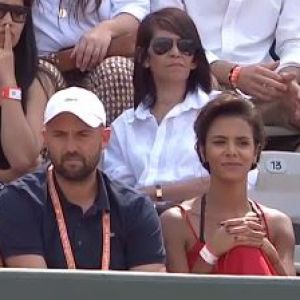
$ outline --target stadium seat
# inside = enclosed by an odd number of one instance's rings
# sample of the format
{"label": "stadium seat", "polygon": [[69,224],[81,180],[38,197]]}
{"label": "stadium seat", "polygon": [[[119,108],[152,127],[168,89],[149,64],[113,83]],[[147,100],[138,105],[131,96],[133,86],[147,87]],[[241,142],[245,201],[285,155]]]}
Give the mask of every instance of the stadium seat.
{"label": "stadium seat", "polygon": [[258,166],[258,173],[256,182],[253,188],[249,192],[251,198],[259,202],[268,206],[273,207],[282,211],[289,215],[295,223],[300,224],[300,153],[277,151],[263,151]]}
{"label": "stadium seat", "polygon": [[300,274],[300,243],[299,239],[300,235],[300,212],[300,153],[279,151],[263,151],[258,166],[258,173],[256,182],[252,189],[249,192],[250,198],[264,205],[278,209],[288,215],[292,220],[294,228],[296,239],[295,256],[295,265],[297,274]]}

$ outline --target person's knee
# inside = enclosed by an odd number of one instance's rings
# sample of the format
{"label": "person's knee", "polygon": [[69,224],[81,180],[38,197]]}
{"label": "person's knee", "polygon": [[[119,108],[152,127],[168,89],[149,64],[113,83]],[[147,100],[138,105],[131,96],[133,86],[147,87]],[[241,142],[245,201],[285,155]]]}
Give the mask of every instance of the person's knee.
{"label": "person's knee", "polygon": [[111,123],[117,116],[121,114],[124,110],[133,106],[133,80],[132,82],[134,64],[132,59],[120,56],[108,57],[92,70],[85,75],[85,87],[95,93],[103,102],[105,106],[107,114],[107,124]]}

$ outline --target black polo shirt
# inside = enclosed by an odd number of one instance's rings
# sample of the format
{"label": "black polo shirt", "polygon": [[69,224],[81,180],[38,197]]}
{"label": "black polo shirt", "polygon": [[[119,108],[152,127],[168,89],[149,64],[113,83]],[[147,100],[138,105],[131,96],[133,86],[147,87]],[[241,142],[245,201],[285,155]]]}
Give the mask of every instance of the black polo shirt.
{"label": "black polo shirt", "polygon": [[[100,269],[102,254],[102,210],[110,210],[111,224],[111,252],[110,269],[125,270],[138,265],[156,263],[163,263],[165,255],[163,246],[159,219],[151,201],[143,195],[118,183],[110,181],[107,176],[99,171],[98,176],[99,192],[92,207],[83,215],[81,208],[68,201],[56,184],[63,210],[71,245],[77,268],[88,269]],[[52,203],[47,188],[45,167],[16,181],[5,186],[0,193],[0,251],[4,259],[11,256],[30,254],[35,254],[43,256],[49,268],[67,268]]]}

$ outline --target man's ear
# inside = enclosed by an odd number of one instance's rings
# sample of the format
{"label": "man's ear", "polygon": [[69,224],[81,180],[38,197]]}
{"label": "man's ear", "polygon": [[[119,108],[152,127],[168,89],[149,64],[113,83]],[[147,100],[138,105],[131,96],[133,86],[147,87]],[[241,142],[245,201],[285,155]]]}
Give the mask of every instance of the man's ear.
{"label": "man's ear", "polygon": [[111,129],[110,127],[106,127],[101,130],[102,146],[103,148],[106,147],[110,139],[111,133]]}

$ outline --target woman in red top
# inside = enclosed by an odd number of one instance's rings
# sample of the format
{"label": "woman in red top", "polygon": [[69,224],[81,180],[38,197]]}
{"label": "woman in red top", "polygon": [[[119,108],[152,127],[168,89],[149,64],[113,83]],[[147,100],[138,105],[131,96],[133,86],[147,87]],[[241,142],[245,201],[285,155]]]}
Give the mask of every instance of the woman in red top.
{"label": "woman in red top", "polygon": [[185,202],[180,206],[169,209],[161,216],[167,254],[167,267],[169,272],[181,272],[252,275],[295,275],[295,270],[293,265],[294,247],[295,240],[291,221],[287,216],[279,211],[258,204],[247,197],[247,175],[249,170],[255,168],[257,162],[264,143],[264,134],[261,119],[251,102],[245,100],[233,94],[224,93],[206,105],[201,111],[195,123],[194,127],[197,139],[196,150],[203,165],[210,173],[210,188],[206,194]]}

